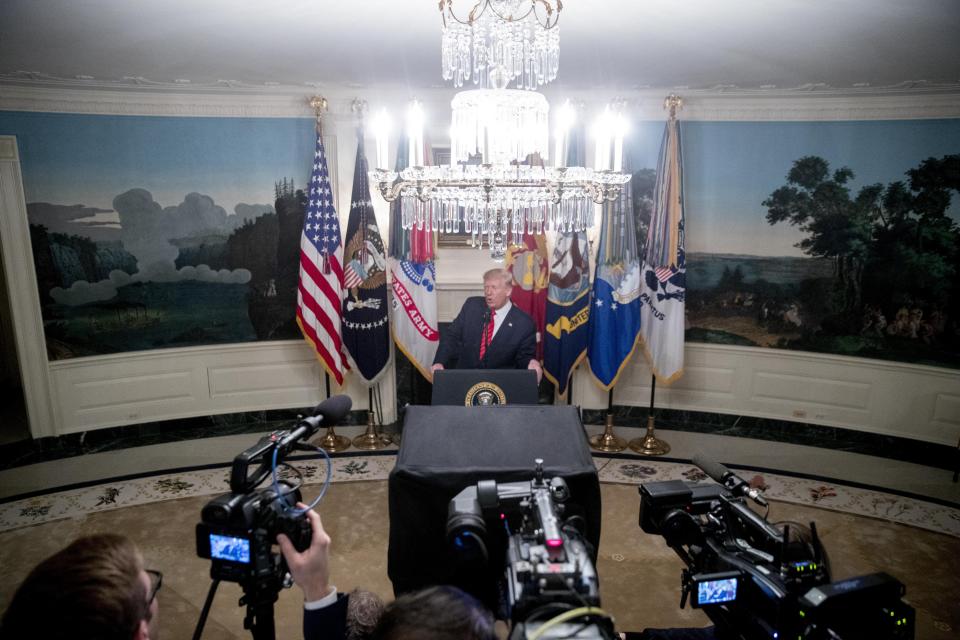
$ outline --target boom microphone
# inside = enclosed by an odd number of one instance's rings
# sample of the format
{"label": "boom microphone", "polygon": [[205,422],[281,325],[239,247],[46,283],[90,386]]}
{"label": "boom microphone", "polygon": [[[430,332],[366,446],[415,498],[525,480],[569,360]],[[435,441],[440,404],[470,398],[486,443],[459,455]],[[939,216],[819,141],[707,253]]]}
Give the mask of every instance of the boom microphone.
{"label": "boom microphone", "polygon": [[767,502],[760,492],[722,464],[698,454],[692,458],[692,463],[706,473],[710,478],[723,485],[735,495],[748,497],[761,506],[768,506]]}
{"label": "boom microphone", "polygon": [[314,410],[313,415],[321,417],[325,425],[336,424],[348,414],[352,407],[352,400],[348,395],[340,394],[329,398],[320,403]]}
{"label": "boom microphone", "polygon": [[315,407],[312,416],[302,419],[294,430],[281,441],[279,446],[285,450],[301,439],[310,437],[320,429],[321,424],[331,426],[336,424],[349,413],[352,406],[352,400],[348,395],[342,394],[328,398]]}

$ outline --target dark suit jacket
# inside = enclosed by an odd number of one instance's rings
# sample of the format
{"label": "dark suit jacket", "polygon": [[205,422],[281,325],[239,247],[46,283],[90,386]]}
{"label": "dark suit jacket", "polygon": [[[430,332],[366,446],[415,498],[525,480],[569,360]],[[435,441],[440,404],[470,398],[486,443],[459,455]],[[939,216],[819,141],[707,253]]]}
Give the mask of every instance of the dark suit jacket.
{"label": "dark suit jacket", "polygon": [[338,598],[335,603],[321,609],[313,610],[304,610],[303,627],[304,640],[343,640],[346,636],[346,629],[347,607],[350,597],[346,594],[338,594]]}
{"label": "dark suit jacket", "polygon": [[483,327],[483,316],[487,309],[485,301],[482,297],[470,297],[465,302],[460,312],[446,332],[442,333],[434,363],[441,363],[446,368],[454,368],[465,369],[525,369],[535,356],[536,346],[536,329],[532,319],[514,304],[487,349],[483,360],[478,359]]}

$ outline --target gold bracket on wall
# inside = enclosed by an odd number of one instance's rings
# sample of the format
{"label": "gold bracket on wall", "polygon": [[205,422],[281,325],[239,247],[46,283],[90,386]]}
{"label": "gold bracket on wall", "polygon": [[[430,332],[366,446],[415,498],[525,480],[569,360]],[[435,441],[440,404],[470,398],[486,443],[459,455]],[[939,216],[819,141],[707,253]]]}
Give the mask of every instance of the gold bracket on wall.
{"label": "gold bracket on wall", "polygon": [[359,98],[354,98],[351,103],[351,110],[355,115],[358,121],[358,136],[362,137],[363,133],[365,115],[368,111],[368,102]]}
{"label": "gold bracket on wall", "polygon": [[675,94],[669,94],[664,101],[664,108],[669,110],[669,116],[670,120],[675,120],[677,111],[682,109],[684,101],[681,97]]}
{"label": "gold bracket on wall", "polygon": [[322,133],[321,119],[324,112],[326,112],[328,108],[328,103],[327,99],[321,96],[312,96],[308,102],[309,106],[314,110],[316,117],[317,129],[318,133]]}

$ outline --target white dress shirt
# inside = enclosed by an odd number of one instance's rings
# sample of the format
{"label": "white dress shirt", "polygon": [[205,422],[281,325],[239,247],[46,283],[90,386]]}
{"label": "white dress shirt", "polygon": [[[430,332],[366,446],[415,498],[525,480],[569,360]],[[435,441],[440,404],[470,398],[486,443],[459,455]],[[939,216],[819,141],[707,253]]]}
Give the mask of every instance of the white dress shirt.
{"label": "white dress shirt", "polygon": [[499,329],[502,325],[507,315],[512,307],[512,302],[508,299],[501,309],[497,309],[493,317],[494,323],[493,334],[494,338]]}

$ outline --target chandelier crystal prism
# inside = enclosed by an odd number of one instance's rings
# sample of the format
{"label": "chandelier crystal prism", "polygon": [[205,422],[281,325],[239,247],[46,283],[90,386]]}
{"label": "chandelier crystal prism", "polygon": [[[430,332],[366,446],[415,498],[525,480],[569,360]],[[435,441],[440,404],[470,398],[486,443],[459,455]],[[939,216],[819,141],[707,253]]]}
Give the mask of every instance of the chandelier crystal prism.
{"label": "chandelier crystal prism", "polygon": [[[422,112],[415,107],[408,114],[409,155],[406,169],[395,171],[385,168],[387,141],[378,134],[378,167],[368,174],[388,203],[400,199],[401,223],[405,230],[430,228],[433,232],[467,234],[469,245],[478,248],[488,245],[493,259],[503,260],[509,243],[522,244],[524,232],[539,235],[547,231],[580,231],[593,226],[595,204],[616,200],[630,176],[620,172],[619,156],[622,152],[622,127],[608,126],[598,139],[594,169],[565,165],[567,134],[562,124],[570,125],[570,115],[555,116],[556,138],[552,158],[550,152],[549,103],[542,94],[531,90],[506,88],[511,81],[531,88],[555,77],[558,64],[558,36],[549,36],[556,47],[531,58],[518,38],[533,38],[529,42],[549,41],[547,34],[554,31],[562,4],[539,0],[488,0],[475,3],[466,22],[455,17],[451,0],[440,0],[444,22],[444,76],[459,86],[469,77],[485,88],[457,92],[452,101],[450,164],[425,166],[423,155]],[[522,22],[525,26],[490,52],[476,47],[476,35],[505,34]],[[462,27],[470,27],[470,34],[462,33],[456,51],[448,47],[447,35]],[[448,56],[458,55],[457,60],[448,78]],[[510,43],[518,45],[510,52],[506,51]],[[544,21],[538,11],[546,7]]]}
{"label": "chandelier crystal prism", "polygon": [[488,86],[487,75],[492,69],[503,69],[517,88],[534,90],[556,78],[559,66],[559,17],[563,6],[561,0],[483,0],[470,3],[470,11],[465,17],[455,11],[453,0],[441,0],[439,4],[443,25],[441,44],[442,77],[458,88],[471,81],[477,86]]}

